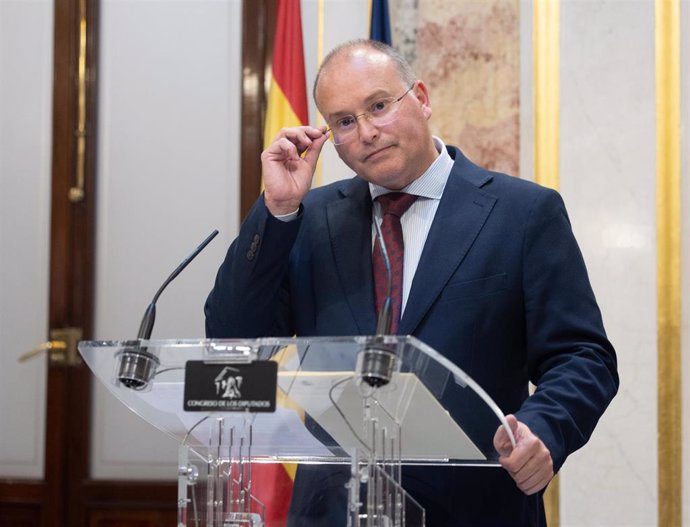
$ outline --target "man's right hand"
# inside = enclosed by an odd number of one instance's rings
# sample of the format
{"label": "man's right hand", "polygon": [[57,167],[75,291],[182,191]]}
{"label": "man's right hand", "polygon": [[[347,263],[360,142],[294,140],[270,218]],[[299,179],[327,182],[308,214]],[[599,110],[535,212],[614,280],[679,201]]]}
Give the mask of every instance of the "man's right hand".
{"label": "man's right hand", "polygon": [[297,210],[306,194],[310,189],[318,158],[322,148],[328,137],[325,126],[318,128],[307,126],[284,128],[261,155],[264,190],[264,201],[269,211],[275,216],[288,214]]}

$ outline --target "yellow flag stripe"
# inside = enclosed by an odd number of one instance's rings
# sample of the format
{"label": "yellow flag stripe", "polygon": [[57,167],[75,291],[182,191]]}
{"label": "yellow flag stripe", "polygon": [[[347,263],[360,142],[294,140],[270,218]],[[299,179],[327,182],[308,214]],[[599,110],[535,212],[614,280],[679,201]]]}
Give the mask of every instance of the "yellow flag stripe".
{"label": "yellow flag stripe", "polygon": [[274,79],[271,83],[269,92],[266,119],[264,133],[264,148],[268,147],[273,141],[283,127],[301,126],[305,124],[300,121],[278,83]]}

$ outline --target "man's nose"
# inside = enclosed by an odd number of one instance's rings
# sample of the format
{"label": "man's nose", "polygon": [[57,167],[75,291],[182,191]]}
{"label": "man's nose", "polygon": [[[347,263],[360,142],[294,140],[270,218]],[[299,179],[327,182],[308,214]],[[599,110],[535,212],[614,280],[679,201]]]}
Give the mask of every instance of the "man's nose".
{"label": "man's nose", "polygon": [[361,141],[369,142],[375,139],[379,136],[379,131],[378,127],[373,124],[369,119],[368,115],[365,114],[357,120],[358,128],[358,133]]}

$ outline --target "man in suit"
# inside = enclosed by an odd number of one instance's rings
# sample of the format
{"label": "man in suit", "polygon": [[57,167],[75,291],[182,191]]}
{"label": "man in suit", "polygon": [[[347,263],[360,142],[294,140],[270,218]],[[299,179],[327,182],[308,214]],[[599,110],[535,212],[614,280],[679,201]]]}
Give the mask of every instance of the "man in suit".
{"label": "man in suit", "polygon": [[[206,305],[207,334],[211,337],[374,335],[377,319],[372,271],[373,221],[382,221],[381,195],[397,191],[418,196],[401,217],[404,261],[398,311],[393,310],[395,333],[414,335],[453,361],[483,387],[506,414],[517,442],[514,449],[502,428],[493,437],[504,470],[480,468],[408,469],[403,484],[427,509],[427,525],[545,525],[542,492],[569,454],[584,444],[618,388],[615,352],[606,337],[597,304],[561,198],[554,191],[473,165],[456,147],[446,146],[430,133],[431,102],[425,83],[416,79],[406,62],[390,47],[371,41],[352,41],[337,47],[323,62],[314,85],[314,98],[329,127],[284,128],[262,155],[264,193],[252,209],[230,249]],[[310,191],[317,158],[330,136],[342,160],[358,175],[353,178]],[[304,518],[298,525],[326,525],[329,503],[310,474],[312,488],[300,491],[292,512]],[[529,380],[538,388],[528,397]]]}

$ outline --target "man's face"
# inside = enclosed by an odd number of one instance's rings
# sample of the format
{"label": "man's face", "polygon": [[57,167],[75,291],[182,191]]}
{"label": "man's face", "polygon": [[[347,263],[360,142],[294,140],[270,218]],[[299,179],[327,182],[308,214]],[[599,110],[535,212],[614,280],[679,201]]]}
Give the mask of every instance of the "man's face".
{"label": "man's face", "polygon": [[[392,123],[376,127],[364,115],[357,120],[356,129],[346,143],[336,146],[339,156],[354,171],[366,180],[393,190],[401,189],[420,176],[427,169],[437,156],[428,125],[431,109],[425,85],[420,81],[398,103],[396,118]],[[327,123],[331,126],[339,119],[346,115],[359,115],[369,110],[374,103],[385,98],[398,98],[410,87],[403,82],[394,64],[388,56],[367,48],[358,48],[333,59],[320,76],[316,94],[317,104]]]}

